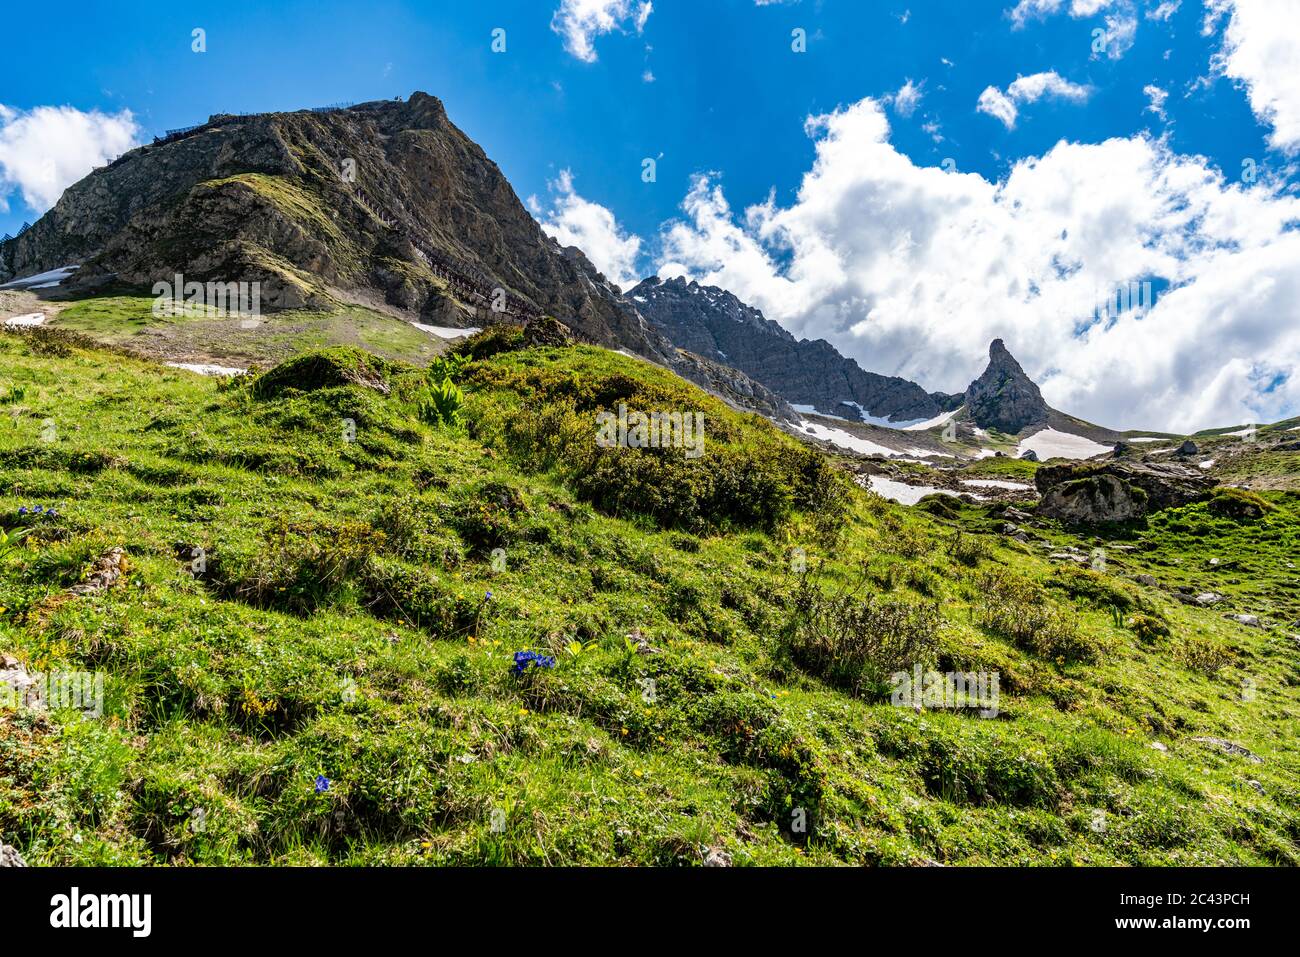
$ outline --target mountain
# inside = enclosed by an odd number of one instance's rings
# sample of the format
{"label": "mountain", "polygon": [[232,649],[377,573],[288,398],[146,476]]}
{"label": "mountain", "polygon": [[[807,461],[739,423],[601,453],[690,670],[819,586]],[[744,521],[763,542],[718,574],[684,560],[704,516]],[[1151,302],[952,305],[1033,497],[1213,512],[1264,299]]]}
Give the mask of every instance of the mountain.
{"label": "mountain", "polygon": [[981,428],[994,428],[1009,434],[1018,433],[1032,425],[1041,424],[1046,425],[1050,410],[1039,389],[1007,349],[1002,339],[996,339],[990,344],[989,363],[984,372],[970,384],[965,394],[965,404],[972,420]]}
{"label": "mountain", "polygon": [[74,185],[36,225],[8,245],[1,279],[82,262],[78,286],[113,280],[146,287],[182,272],[186,280],[260,282],[264,309],[333,305],[374,296],[431,324],[461,326],[486,319],[494,289],[503,289],[508,310],[516,315],[556,314],[590,340],[662,359],[664,347],[578,250],[559,248],[524,208],[495,163],[449,120],[439,99],[417,91],[407,101],[379,101],[343,109],[212,117],[208,122],[135,149]]}
{"label": "mountain", "polygon": [[855,361],[842,355],[826,340],[796,340],[789,332],[726,290],[676,278],[664,281],[653,277],[644,280],[626,294],[641,314],[677,346],[737,368],[797,406],[809,407],[823,414],[864,421],[915,422],[930,419],[956,407],[962,397],[926,392],[922,387],[906,379],[864,371]]}
{"label": "mountain", "polygon": [[707,357],[685,356],[647,323],[576,247],[560,247],[529,214],[496,164],[450,120],[438,98],[418,91],[405,100],[378,101],[342,108],[248,115],[219,115],[129,152],[73,185],[33,227],[0,248],[0,281],[80,264],[62,291],[73,296],[122,287],[148,289],[181,274],[185,282],[260,283],[260,309],[267,311],[365,306],[436,328],[458,328],[553,315],[588,342],[624,350],[668,367],[732,403],[779,419],[795,417],[792,408],[761,385]]}

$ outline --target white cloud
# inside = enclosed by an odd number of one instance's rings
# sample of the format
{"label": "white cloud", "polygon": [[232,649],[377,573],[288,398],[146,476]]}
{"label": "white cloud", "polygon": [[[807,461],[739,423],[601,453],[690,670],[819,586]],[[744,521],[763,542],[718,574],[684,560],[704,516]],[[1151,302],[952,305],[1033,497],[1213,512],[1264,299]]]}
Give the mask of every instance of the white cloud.
{"label": "white cloud", "polygon": [[910,117],[915,111],[924,95],[921,89],[921,85],[915,84],[909,77],[902,87],[889,98],[896,112],[905,117]]}
{"label": "white cloud", "polygon": [[1158,6],[1153,9],[1149,9],[1146,14],[1146,18],[1150,20],[1167,21],[1176,13],[1181,6],[1182,0],[1163,0]]}
{"label": "white cloud", "polygon": [[630,27],[640,34],[653,8],[650,0],[561,0],[561,4],[552,17],[551,29],[563,38],[565,49],[578,59],[589,63],[598,60],[593,41],[597,36]]}
{"label": "white cloud", "polygon": [[[627,234],[620,228],[614,215],[608,208],[585,199],[575,192],[571,171],[561,170],[558,180],[549,184],[552,192],[551,207],[539,221],[544,231],[564,246],[577,246],[609,280],[625,288],[639,281],[637,262],[640,256],[642,240],[634,234]],[[529,197],[529,207],[537,216],[544,214],[535,197]]]}
{"label": "white cloud", "polygon": [[[1293,321],[1300,299],[1300,200],[1263,181],[1250,188],[1228,181],[1201,158],[1173,154],[1164,143],[1143,135],[1091,144],[1059,143],[1044,155],[1019,161],[1003,182],[916,165],[889,143],[889,125],[880,103],[870,99],[806,121],[817,152],[793,203],[780,207],[774,196],[735,215],[712,174],[698,177],[683,203],[684,217],[664,229],[660,275],[683,274],[730,289],[799,335],[826,339],[873,371],[909,376],[931,389],[959,392],[982,370],[991,338],[1003,337],[1054,406],[1107,425],[1177,430],[1278,418],[1300,411],[1300,324]],[[1170,283],[1152,309],[1095,322],[1092,309],[1104,290],[1147,278]]]}
{"label": "white cloud", "polygon": [[68,106],[58,107],[45,106],[26,111],[0,105],[0,203],[15,190],[19,190],[25,203],[40,214],[56,203],[66,188],[90,173],[93,168],[105,164],[138,144],[140,129],[129,109],[113,115],[98,111],[84,112]]}
{"label": "white cloud", "polygon": [[1076,84],[1063,78],[1053,70],[1026,76],[1020,76],[1008,86],[1005,93],[993,86],[986,88],[981,95],[976,110],[998,118],[1009,130],[1015,126],[1018,116],[1018,104],[1035,102],[1045,96],[1065,99],[1075,102],[1085,102],[1091,93],[1089,86]]}
{"label": "white cloud", "polygon": [[1168,91],[1153,84],[1146,85],[1143,91],[1150,101],[1146,111],[1153,112],[1163,120],[1167,119],[1165,104],[1169,95]]}
{"label": "white cloud", "polygon": [[1119,60],[1135,43],[1138,21],[1136,14],[1132,8],[1126,7],[1108,15],[1105,18],[1104,52],[1112,60]]}
{"label": "white cloud", "polygon": [[1029,19],[1042,19],[1060,12],[1063,7],[1067,8],[1071,17],[1076,18],[1090,17],[1122,0],[1071,0],[1067,7],[1065,0],[1020,0],[1008,14],[1016,28],[1023,28]]}
{"label": "white cloud", "polygon": [[1208,12],[1206,29],[1211,31],[1224,12],[1231,14],[1224,33],[1223,46],[1214,59],[1214,69],[1245,84],[1250,105],[1257,119],[1271,126],[1270,145],[1288,153],[1300,152],[1300,3],[1289,0],[1206,0]]}
{"label": "white cloud", "polygon": [[[1091,17],[1106,11],[1104,41],[1102,50],[1110,59],[1119,59],[1131,48],[1135,40],[1138,22],[1132,0],[1072,0],[1068,4],[1063,0],[1019,0],[1015,7],[1006,12],[1013,23],[1013,29],[1023,29],[1031,18],[1041,20],[1065,10],[1076,20]],[[1180,0],[1171,0],[1175,11]],[[1166,16],[1173,14],[1171,9]]]}

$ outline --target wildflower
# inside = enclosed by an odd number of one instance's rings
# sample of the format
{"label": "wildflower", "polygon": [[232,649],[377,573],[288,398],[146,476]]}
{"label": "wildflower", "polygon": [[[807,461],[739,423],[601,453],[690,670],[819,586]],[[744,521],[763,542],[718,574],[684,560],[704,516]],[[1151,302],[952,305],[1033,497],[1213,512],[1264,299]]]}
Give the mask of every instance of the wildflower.
{"label": "wildflower", "polygon": [[635,777],[640,778],[643,776],[643,772],[637,768],[633,773]]}
{"label": "wildflower", "polygon": [[553,657],[540,654],[536,652],[526,651],[515,652],[513,672],[517,675],[522,675],[530,666],[538,668],[553,668],[557,659]]}
{"label": "wildflower", "polygon": [[315,781],[315,793],[322,793],[328,791],[332,782],[328,778],[323,775],[317,774]]}
{"label": "wildflower", "polygon": [[23,515],[27,514],[29,510],[26,506],[21,506],[18,510],[18,515]]}
{"label": "wildflower", "polygon": [[493,594],[491,590],[487,590],[485,593],[485,601],[489,601],[493,599]]}

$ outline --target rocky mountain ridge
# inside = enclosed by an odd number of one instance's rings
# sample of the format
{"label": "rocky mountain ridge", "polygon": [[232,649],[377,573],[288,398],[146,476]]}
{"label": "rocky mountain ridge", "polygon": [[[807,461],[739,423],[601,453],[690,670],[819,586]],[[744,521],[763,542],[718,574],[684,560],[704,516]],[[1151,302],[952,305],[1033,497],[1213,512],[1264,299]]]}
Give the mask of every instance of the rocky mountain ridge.
{"label": "rocky mountain ridge", "polygon": [[822,414],[863,421],[872,419],[903,423],[927,420],[957,407],[962,397],[929,392],[907,379],[864,371],[855,361],[842,355],[827,340],[801,340],[726,290],[678,278],[663,280],[651,276],[626,293],[639,312],[677,346],[735,367],[795,405],[813,408]]}
{"label": "rocky mountain ridge", "polygon": [[81,266],[59,293],[74,296],[112,287],[146,290],[160,282],[259,283],[261,311],[377,304],[427,326],[458,328],[555,315],[582,340],[619,349],[661,364],[741,406],[783,420],[796,413],[769,389],[709,357],[688,357],[652,327],[576,247],[561,247],[527,211],[496,164],[450,120],[438,98],[418,91],[405,100],[377,101],[344,108],[246,115],[221,115],[133,150],[74,184],[34,226],[0,247],[0,283],[76,263]]}

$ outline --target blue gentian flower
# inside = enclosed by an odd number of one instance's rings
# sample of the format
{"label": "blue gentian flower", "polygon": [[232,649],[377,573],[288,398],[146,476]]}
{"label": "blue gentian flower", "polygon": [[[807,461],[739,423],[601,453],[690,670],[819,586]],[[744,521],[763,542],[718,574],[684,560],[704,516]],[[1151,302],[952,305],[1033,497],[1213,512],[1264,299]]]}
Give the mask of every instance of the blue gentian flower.
{"label": "blue gentian flower", "polygon": [[552,656],[547,656],[531,651],[521,651],[515,653],[514,658],[515,663],[513,671],[516,675],[522,675],[530,666],[541,668],[553,668],[557,660]]}
{"label": "blue gentian flower", "polygon": [[321,793],[328,791],[332,782],[326,776],[317,774],[315,782],[315,793]]}

